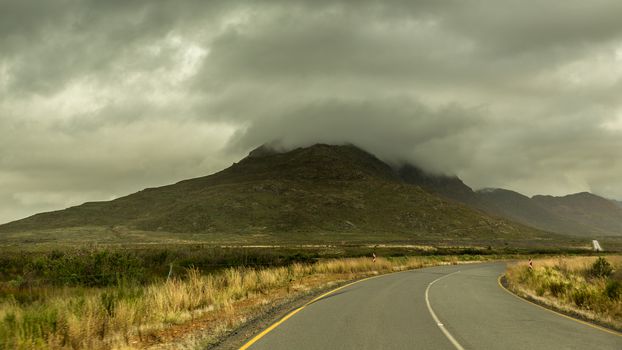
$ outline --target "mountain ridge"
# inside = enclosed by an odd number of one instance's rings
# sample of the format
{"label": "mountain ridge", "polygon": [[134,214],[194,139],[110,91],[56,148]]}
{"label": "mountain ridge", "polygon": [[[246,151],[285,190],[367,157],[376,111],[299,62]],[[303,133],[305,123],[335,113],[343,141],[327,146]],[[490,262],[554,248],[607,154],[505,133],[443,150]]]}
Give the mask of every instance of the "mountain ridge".
{"label": "mountain ridge", "polygon": [[432,176],[419,169],[415,171],[411,169],[406,179],[410,183],[418,185],[428,191],[481,210],[489,214],[503,217],[528,226],[547,231],[578,236],[605,235],[622,236],[622,206],[612,201],[588,192],[584,192],[558,197],[547,195],[538,195],[531,197],[507,189],[489,188],[474,191],[457,177],[437,175],[434,179],[430,180]]}

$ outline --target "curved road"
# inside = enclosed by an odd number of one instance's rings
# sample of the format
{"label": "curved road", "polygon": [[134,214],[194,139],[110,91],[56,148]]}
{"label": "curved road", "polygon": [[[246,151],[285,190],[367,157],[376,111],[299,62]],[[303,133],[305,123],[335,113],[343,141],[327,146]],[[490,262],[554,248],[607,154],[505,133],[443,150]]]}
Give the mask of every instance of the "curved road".
{"label": "curved road", "polygon": [[564,317],[521,300],[509,294],[498,285],[497,278],[506,269],[503,263],[435,267],[391,274],[363,281],[341,289],[309,305],[266,334],[248,348],[253,350],[308,349],[480,349],[600,349],[622,349],[622,336],[604,331]]}

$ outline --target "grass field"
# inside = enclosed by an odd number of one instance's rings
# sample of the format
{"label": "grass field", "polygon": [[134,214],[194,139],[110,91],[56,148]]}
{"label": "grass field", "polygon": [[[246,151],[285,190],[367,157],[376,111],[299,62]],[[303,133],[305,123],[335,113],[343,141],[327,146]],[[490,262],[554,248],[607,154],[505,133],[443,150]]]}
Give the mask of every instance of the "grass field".
{"label": "grass field", "polygon": [[[190,348],[203,347],[248,320],[280,303],[339,282],[384,273],[440,264],[525,257],[525,253],[536,256],[566,253],[586,253],[584,249],[568,250],[558,248],[538,249],[483,246],[461,246],[405,245],[400,244],[264,246],[219,246],[199,244],[124,245],[92,245],[78,249],[60,245],[31,245],[29,250],[5,245],[0,258],[0,349],[128,349],[167,345]],[[380,257],[376,263],[371,262],[372,251]]]}
{"label": "grass field", "polygon": [[618,330],[622,330],[622,256],[617,255],[602,257],[563,257],[534,260],[532,270],[525,261],[510,266],[505,274],[510,289],[519,295],[539,302],[556,309],[607,325]]}

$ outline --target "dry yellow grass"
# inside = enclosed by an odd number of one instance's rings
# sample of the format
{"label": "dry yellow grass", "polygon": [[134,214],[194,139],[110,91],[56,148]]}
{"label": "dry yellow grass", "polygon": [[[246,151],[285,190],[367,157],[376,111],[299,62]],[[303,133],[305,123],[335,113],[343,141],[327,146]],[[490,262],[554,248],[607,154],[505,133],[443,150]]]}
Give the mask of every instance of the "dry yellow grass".
{"label": "dry yellow grass", "polygon": [[407,258],[386,259],[380,258],[374,263],[369,258],[335,259],[312,264],[293,264],[289,266],[262,269],[230,268],[215,274],[202,275],[198,269],[189,269],[185,278],[177,278],[144,287],[125,287],[98,289],[73,288],[50,289],[45,299],[29,304],[21,304],[14,300],[6,300],[0,303],[0,348],[11,349],[123,349],[140,348],[153,343],[154,336],[172,327],[188,324],[200,319],[210,318],[202,333],[212,336],[221,335],[245,320],[248,314],[239,317],[236,308],[243,304],[250,310],[255,306],[272,302],[277,298],[290,297],[303,291],[324,286],[329,282],[348,280],[372,275],[442,264],[457,263],[458,257],[411,257]]}
{"label": "dry yellow grass", "polygon": [[533,260],[533,270],[529,269],[527,260],[509,266],[506,272],[506,279],[511,290],[520,296],[532,299],[566,313],[575,314],[587,319],[622,330],[622,255],[604,257],[613,270],[610,274],[604,275],[596,274],[594,266],[598,257],[563,257]]}

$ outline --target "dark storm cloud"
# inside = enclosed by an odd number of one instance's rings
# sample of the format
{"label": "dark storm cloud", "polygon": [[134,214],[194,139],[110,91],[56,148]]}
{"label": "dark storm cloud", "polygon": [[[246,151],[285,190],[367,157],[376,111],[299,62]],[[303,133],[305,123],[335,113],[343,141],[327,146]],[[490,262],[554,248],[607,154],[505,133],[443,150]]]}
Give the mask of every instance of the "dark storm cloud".
{"label": "dark storm cloud", "polygon": [[[273,139],[277,145],[286,149],[318,143],[339,144],[347,140],[365,149],[373,150],[376,155],[393,164],[397,165],[406,161],[414,161],[432,171],[443,172],[453,167],[463,165],[475,150],[468,145],[473,145],[468,138],[476,135],[486,126],[480,116],[475,113],[456,106],[446,106],[436,110],[432,110],[417,102],[404,98],[392,98],[380,100],[332,100],[301,106],[297,109],[287,111],[283,114],[265,118],[252,129],[233,139],[237,143],[231,146],[245,150],[253,146]],[[456,151],[447,154],[442,160],[429,159],[428,155],[438,141],[452,147]],[[459,149],[459,143],[466,146]],[[275,134],[280,136],[274,139]]]}
{"label": "dark storm cloud", "polygon": [[558,194],[587,190],[622,199],[618,176],[622,171],[622,163],[617,150],[622,149],[622,25],[622,3],[615,1],[468,1],[78,1],[0,1],[0,222],[89,200],[109,199],[135,190],[218,171],[264,142],[276,141],[288,148],[320,142],[358,144],[390,162],[414,161],[432,171],[458,174],[474,187],[501,186],[525,192]]}

